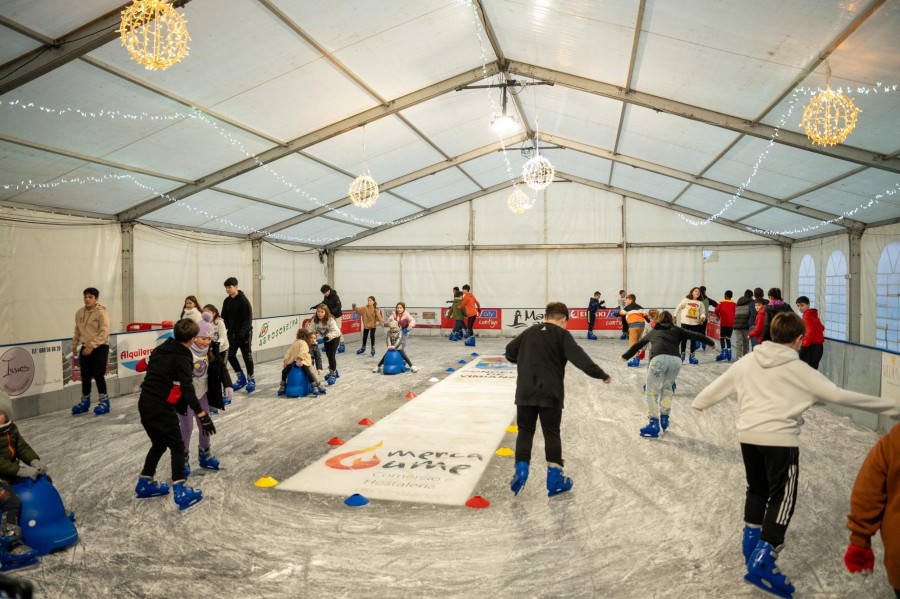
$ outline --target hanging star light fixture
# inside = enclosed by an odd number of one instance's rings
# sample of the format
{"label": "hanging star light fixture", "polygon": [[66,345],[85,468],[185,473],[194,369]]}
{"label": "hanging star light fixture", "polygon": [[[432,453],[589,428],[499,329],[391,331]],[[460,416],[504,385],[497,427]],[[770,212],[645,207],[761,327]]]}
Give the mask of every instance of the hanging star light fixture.
{"label": "hanging star light fixture", "polygon": [[377,182],[372,178],[366,165],[366,137],[365,126],[363,126],[363,173],[351,182],[349,189],[349,198],[354,205],[360,208],[368,208],[374,205],[379,195],[379,187]]}
{"label": "hanging star light fixture", "polygon": [[537,117],[536,120],[535,145],[536,152],[534,157],[528,160],[523,166],[523,180],[527,186],[536,191],[540,191],[548,187],[552,182],[555,175],[555,169],[548,159],[540,155],[539,142],[539,125]]}
{"label": "hanging star light fixture", "polygon": [[163,0],[135,0],[133,4],[122,12],[121,27],[117,30],[123,43],[132,58],[150,70],[164,70],[182,60],[188,53],[188,42],[190,38],[186,29],[185,21],[170,4]]}
{"label": "hanging star light fixture", "polygon": [[830,86],[831,72],[830,66],[826,63],[826,90],[811,99],[809,104],[804,108],[802,125],[809,139],[815,144],[830,146],[842,142],[854,130],[860,110],[855,105],[852,99],[848,98],[838,91],[832,90]]}

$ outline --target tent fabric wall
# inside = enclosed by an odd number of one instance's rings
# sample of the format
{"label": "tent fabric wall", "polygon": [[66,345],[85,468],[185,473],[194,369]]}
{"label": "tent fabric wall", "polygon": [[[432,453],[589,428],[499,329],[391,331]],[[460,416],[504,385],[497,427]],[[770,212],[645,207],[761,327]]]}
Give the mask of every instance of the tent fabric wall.
{"label": "tent fabric wall", "polygon": [[513,251],[481,250],[474,253],[473,267],[474,273],[472,291],[484,307],[545,306],[548,294],[548,252],[541,250],[521,250]]}
{"label": "tent fabric wall", "polygon": [[223,283],[229,277],[237,277],[241,291],[254,303],[252,277],[252,249],[249,241],[214,235],[138,226],[134,230],[134,314],[137,322],[156,322],[179,319],[185,296],[194,295],[203,304],[211,303],[221,309],[225,294]]}
{"label": "tent fabric wall", "polygon": [[452,287],[461,287],[468,282],[468,253],[464,251],[426,251],[422,252],[408,252],[401,254],[402,273],[401,298],[410,306],[444,306],[448,300],[452,300]]}
{"label": "tent fabric wall", "polygon": [[862,278],[860,328],[861,335],[860,342],[866,345],[875,346],[876,279],[878,262],[884,249],[890,242],[900,240],[900,222],[889,225],[868,229],[864,232],[861,242],[861,272]]}
{"label": "tent fabric wall", "polygon": [[[387,308],[400,300],[400,265],[401,251],[374,252],[356,251],[337,251],[334,257],[334,288],[338,291],[344,310],[351,309],[351,303],[364,304],[368,295],[375,297],[380,307]],[[408,305],[416,304],[415,298],[405,298]],[[323,299],[319,293],[318,300]]]}
{"label": "tent fabric wall", "polygon": [[[698,243],[732,241],[761,241],[767,238],[713,222],[700,226],[693,226],[682,221],[677,212],[679,207],[676,203],[671,209],[628,198],[625,203],[626,242],[634,243],[694,242]],[[728,217],[727,211],[724,216]]]}
{"label": "tent fabric wall", "polygon": [[74,314],[83,305],[82,292],[87,287],[96,287],[100,292],[100,303],[108,309],[112,332],[122,328],[121,237],[119,224],[98,220],[0,208],[0,331],[0,345],[70,337],[74,328]]}
{"label": "tent fabric wall", "polygon": [[268,316],[295,314],[309,311],[309,307],[321,299],[320,287],[325,281],[325,269],[316,250],[312,249],[305,250],[297,247],[283,247],[269,243],[263,243],[261,247],[262,263],[261,270],[263,277],[261,284],[260,315]]}
{"label": "tent fabric wall", "polygon": [[[463,245],[468,244],[469,229],[469,201],[402,224],[398,226],[346,244],[344,248],[350,251],[355,246],[377,246],[390,247],[413,246],[440,246]],[[390,201],[386,196],[385,201]]]}
{"label": "tent fabric wall", "polygon": [[[708,296],[717,301],[722,299],[726,290],[732,290],[735,300],[743,294],[744,290],[760,287],[767,291],[772,287],[782,288],[782,246],[743,247],[713,246],[703,246],[707,250],[716,250],[708,260],[703,263],[703,273],[702,282],[697,285],[706,285]],[[688,286],[682,296],[688,292]]]}
{"label": "tent fabric wall", "polygon": [[[618,290],[622,288],[622,249],[587,249],[585,250],[551,250],[547,252],[548,294],[546,301],[562,301],[570,308],[587,308],[588,302],[594,291],[601,291],[601,298],[609,308],[617,307]],[[543,302],[536,305],[542,307]]]}
{"label": "tent fabric wall", "polygon": [[[815,300],[820,320],[825,324],[828,308],[826,297],[826,270],[829,259],[834,251],[841,251],[849,263],[849,236],[845,234],[838,234],[812,240],[794,243],[791,249],[791,268],[790,279],[792,292],[790,296],[785,296],[785,300],[792,305],[798,294],[800,265],[805,255],[810,255],[814,261],[815,267]],[[877,257],[873,267],[877,268]],[[872,307],[874,311],[874,294]],[[874,287],[874,274],[873,276],[873,289]]]}
{"label": "tent fabric wall", "polygon": [[699,248],[686,247],[664,248],[632,248],[627,251],[627,280],[624,287],[628,293],[636,294],[638,304],[647,307],[675,307],[686,294],[690,288],[701,284],[701,253]]}

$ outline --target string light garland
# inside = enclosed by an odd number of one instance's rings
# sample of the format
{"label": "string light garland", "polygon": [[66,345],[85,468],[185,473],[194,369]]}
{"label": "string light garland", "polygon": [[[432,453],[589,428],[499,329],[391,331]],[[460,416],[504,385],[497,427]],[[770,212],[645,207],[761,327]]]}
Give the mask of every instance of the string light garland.
{"label": "string light garland", "polygon": [[831,74],[831,69],[826,60],[826,90],[811,99],[803,111],[802,125],[808,137],[813,143],[827,147],[842,142],[855,128],[860,109],[856,107],[852,99],[848,98],[839,91],[832,90],[830,86]]}
{"label": "string light garland", "polygon": [[133,4],[122,11],[121,27],[116,32],[120,33],[122,43],[133,59],[149,70],[164,70],[179,62],[188,55],[188,43],[190,39],[184,20],[171,5],[164,0],[135,0]]}
{"label": "string light garland", "polygon": [[534,205],[530,197],[516,186],[514,186],[513,192],[508,197],[507,202],[507,206],[510,211],[516,214],[520,214],[531,208]]}

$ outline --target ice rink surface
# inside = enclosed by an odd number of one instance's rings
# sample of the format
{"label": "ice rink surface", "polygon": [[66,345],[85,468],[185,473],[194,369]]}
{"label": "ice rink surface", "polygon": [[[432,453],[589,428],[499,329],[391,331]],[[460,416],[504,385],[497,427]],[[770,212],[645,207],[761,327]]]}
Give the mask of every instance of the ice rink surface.
{"label": "ice rink surface", "polygon": [[[208,597],[287,598],[350,597],[517,597],[703,598],[770,596],[745,583],[741,545],[744,474],[735,432],[736,402],[730,399],[696,418],[688,407],[695,394],[728,366],[714,362],[715,351],[698,352],[700,365],[682,367],[669,432],[657,440],[641,439],[637,432],[646,419],[641,389],[647,370],[626,367],[619,357],[627,347],[625,340],[578,341],[614,380],[607,386],[568,366],[562,431],[566,473],[574,479],[573,491],[548,499],[541,432],[537,433],[530,480],[517,498],[509,490],[514,458],[494,456],[474,491],[492,502],[488,509],[373,501],[365,507],[346,507],[341,496],[280,492],[253,486],[262,475],[285,480],[326,453],[331,437],[351,438],[360,431],[359,419],[377,420],[403,405],[407,392],[421,393],[474,350],[483,356],[500,355],[509,339],[478,339],[477,348],[413,333],[408,353],[420,372],[389,376],[370,373],[380,356],[355,355],[355,342],[338,355],[340,378],[324,397],[292,399],[276,398],[281,361],[258,365],[256,393],[236,392],[234,404],[215,418],[214,453],[224,464],[220,472],[199,470],[194,436],[189,484],[203,489],[204,501],[181,513],[170,497],[136,500],[133,491],[149,442],[138,420],[137,394],[113,399],[109,416],[55,414],[18,422],[20,430],[44,460],[66,505],[76,512],[80,540],[75,546],[43,558],[38,566],[13,572],[34,582],[38,598]],[[893,598],[886,579],[880,537],[874,537],[875,575],[865,578],[848,574],[841,561],[847,545],[846,516],[855,473],[878,436],[817,405],[807,412],[801,438],[799,499],[779,564],[796,586],[795,598]],[[167,453],[156,475],[168,483],[171,473]],[[514,448],[515,434],[509,433],[502,443]]]}

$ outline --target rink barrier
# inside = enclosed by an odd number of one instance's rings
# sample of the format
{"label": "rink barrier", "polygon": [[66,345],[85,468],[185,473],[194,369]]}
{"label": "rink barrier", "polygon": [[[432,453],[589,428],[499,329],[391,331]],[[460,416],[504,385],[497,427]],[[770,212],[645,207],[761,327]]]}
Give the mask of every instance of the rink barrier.
{"label": "rink barrier", "polygon": [[[80,372],[71,352],[71,338],[0,345],[0,366],[6,374],[0,377],[0,409],[5,403],[17,420],[54,412],[70,410],[80,399]],[[879,348],[827,338],[820,370],[839,386],[866,394],[890,396],[900,400],[900,354]],[[106,380],[110,398],[137,392],[144,377],[132,368],[170,333],[171,329],[110,334],[110,356]],[[313,312],[253,319],[253,360],[260,363],[281,359],[286,349],[295,339],[297,330],[312,318]],[[475,325],[475,334],[480,337],[512,338],[529,326],[544,321],[544,308],[484,308]],[[417,322],[411,342],[415,344],[415,337],[432,336],[447,337],[455,322],[449,318],[449,306],[435,307],[407,307]],[[861,425],[880,432],[890,430],[894,420],[853,409],[828,405],[836,413],[848,416]],[[621,332],[618,318],[605,309],[598,311],[594,332],[599,337],[617,340]],[[357,313],[345,309],[342,328],[348,348],[362,339],[361,322]],[[586,339],[587,309],[571,307],[568,328],[576,338]],[[384,320],[390,316],[391,308],[381,308]],[[379,330],[377,344],[383,344],[383,332]],[[98,395],[94,387],[92,397],[95,402]]]}

